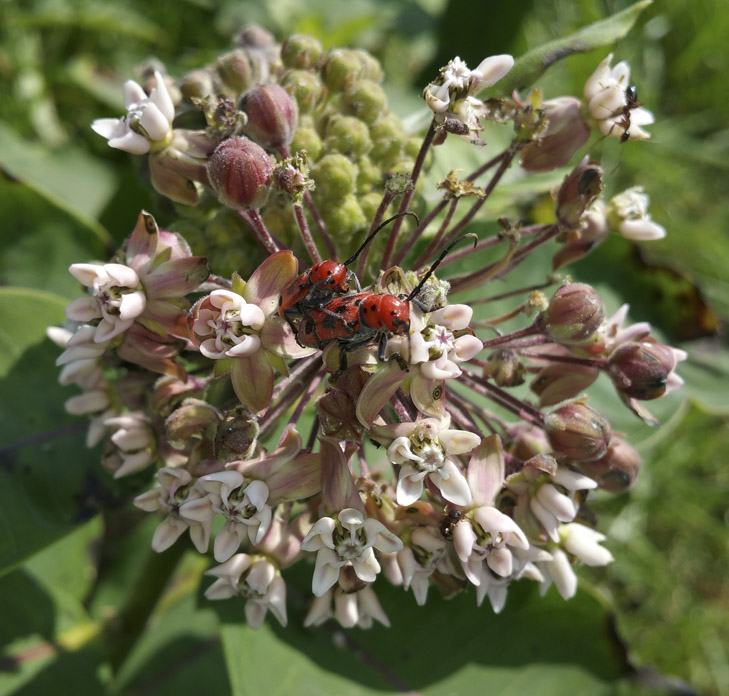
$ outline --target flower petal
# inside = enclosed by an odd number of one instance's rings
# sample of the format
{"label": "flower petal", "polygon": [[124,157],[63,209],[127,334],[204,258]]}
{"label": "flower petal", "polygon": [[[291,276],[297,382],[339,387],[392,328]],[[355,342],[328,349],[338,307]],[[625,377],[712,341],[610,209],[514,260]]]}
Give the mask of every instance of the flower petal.
{"label": "flower petal", "polygon": [[258,351],[254,354],[235,358],[232,365],[231,374],[231,379],[234,390],[240,401],[252,411],[259,416],[265,413],[271,400],[273,389],[274,375],[271,367],[262,351]]}
{"label": "flower petal", "polygon": [[361,391],[357,401],[356,414],[359,421],[366,427],[370,427],[380,411],[395,393],[409,374],[402,370],[397,362],[393,360],[381,365],[375,374],[370,377]]}
{"label": "flower petal", "polygon": [[243,295],[246,301],[256,304],[262,309],[266,316],[271,316],[276,312],[281,294],[286,286],[297,277],[298,263],[296,259],[290,251],[280,251],[267,258],[254,272],[246,285]]}
{"label": "flower petal", "polygon": [[430,479],[439,489],[444,499],[456,505],[465,507],[471,503],[472,498],[468,483],[465,477],[451,460],[446,460],[439,472],[435,472],[430,475]]}

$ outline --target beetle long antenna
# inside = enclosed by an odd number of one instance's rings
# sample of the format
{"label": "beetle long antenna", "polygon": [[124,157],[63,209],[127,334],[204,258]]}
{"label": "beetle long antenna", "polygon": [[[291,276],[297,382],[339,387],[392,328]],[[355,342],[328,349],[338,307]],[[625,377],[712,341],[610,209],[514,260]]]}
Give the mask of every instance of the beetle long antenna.
{"label": "beetle long antenna", "polygon": [[411,301],[417,296],[424,285],[433,274],[436,269],[448,254],[457,244],[466,239],[472,239],[474,247],[477,245],[478,237],[475,233],[467,233],[458,238],[450,243],[441,253],[425,275],[411,293],[407,296],[406,301]]}
{"label": "beetle long antenna", "polygon": [[356,260],[359,255],[375,236],[385,227],[395,220],[406,215],[412,216],[415,220],[417,225],[419,225],[419,217],[413,212],[408,211],[396,214],[378,225],[376,229],[369,234],[362,244],[353,255],[344,261],[343,265],[347,266]]}

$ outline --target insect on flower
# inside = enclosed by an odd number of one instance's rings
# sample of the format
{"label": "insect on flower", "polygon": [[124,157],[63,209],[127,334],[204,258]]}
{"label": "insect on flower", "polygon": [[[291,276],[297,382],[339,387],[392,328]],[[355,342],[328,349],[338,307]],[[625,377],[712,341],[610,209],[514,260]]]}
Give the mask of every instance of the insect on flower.
{"label": "insect on flower", "polygon": [[[407,335],[410,330],[410,301],[419,304],[417,297],[425,284],[451,249],[465,239],[472,239],[475,247],[477,240],[476,234],[466,234],[452,242],[444,250],[409,295],[378,294],[365,291],[333,299],[325,305],[307,312],[297,328],[297,341],[304,347],[317,347],[321,349],[336,341],[343,351],[351,351],[369,344],[378,338],[378,360],[384,363],[388,337],[392,335]],[[430,308],[420,307],[426,312]]]}
{"label": "insect on flower", "polygon": [[623,115],[621,119],[615,123],[613,127],[618,126],[624,130],[620,137],[620,142],[625,143],[630,139],[631,117],[631,111],[639,108],[643,103],[638,101],[637,88],[635,85],[629,85],[625,91],[626,104],[615,112],[613,116]]}
{"label": "insect on flower", "polygon": [[412,215],[418,224],[418,217],[410,211],[394,215],[380,224],[374,231],[370,233],[355,253],[342,263],[330,260],[326,260],[316,264],[300,275],[285,287],[279,299],[278,313],[280,317],[290,320],[292,316],[299,316],[314,308],[320,308],[337,295],[349,292],[352,281],[360,293],[361,289],[359,281],[354,273],[347,269],[381,230],[396,219],[405,215]]}

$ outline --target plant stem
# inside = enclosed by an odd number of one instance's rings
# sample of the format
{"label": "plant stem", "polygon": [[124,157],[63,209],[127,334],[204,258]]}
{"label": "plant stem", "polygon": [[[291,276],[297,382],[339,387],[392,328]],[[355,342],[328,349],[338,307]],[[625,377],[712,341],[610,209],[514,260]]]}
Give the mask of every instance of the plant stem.
{"label": "plant stem", "polygon": [[280,249],[266,227],[264,222],[257,210],[248,209],[250,210],[238,210],[240,216],[249,226],[252,230],[258,242],[269,255],[278,252]]}
{"label": "plant stem", "polygon": [[305,246],[313,263],[316,264],[321,262],[322,258],[319,253],[315,243],[311,235],[303,208],[300,203],[294,203],[293,207],[296,220],[298,226]]}

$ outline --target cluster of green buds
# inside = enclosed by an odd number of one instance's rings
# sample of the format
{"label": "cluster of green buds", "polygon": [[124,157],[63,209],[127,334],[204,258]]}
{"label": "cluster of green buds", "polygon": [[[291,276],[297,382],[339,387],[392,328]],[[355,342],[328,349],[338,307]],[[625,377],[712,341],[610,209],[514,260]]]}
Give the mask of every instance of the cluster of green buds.
{"label": "cluster of green buds", "polygon": [[[432,586],[449,595],[475,587],[476,600],[502,610],[510,583],[523,578],[554,586],[567,599],[577,591],[576,566],[611,562],[589,505],[593,497],[629,489],[640,470],[640,458],[584,393],[603,372],[625,405],[649,424],[655,421],[642,404],[681,385],[674,369],[685,353],[658,342],[645,322],[626,327],[627,305],[610,317],[593,287],[555,276],[553,271],[595,250],[613,229],[632,240],[656,239],[666,232],[647,215],[648,197],[637,188],[603,201],[604,172],[586,156],[565,172],[548,225],[500,217],[498,233],[478,236],[470,222],[488,219],[490,196],[510,169],[551,171],[569,164],[594,128],[625,143],[631,113],[637,138],[653,117],[634,103],[624,62],[611,69],[609,56],[587,81],[584,100],[566,96],[543,102],[540,91],[478,99],[481,88],[497,86],[515,63],[510,55],[491,56],[472,71],[457,57],[422,92],[433,117],[425,134],[409,134],[387,105],[379,63],[362,50],[329,49],[310,36],[295,35],[280,44],[257,26],[242,30],[234,49],[177,80],[157,70],[143,87],[130,80],[123,89],[127,115],[92,125],[112,146],[149,157],[151,186],[175,203],[179,217],[160,229],[150,213],[134,211],[137,223],[109,264],[74,264],[70,270],[88,292],[67,308],[68,326],[49,332],[61,347],[61,382],[82,390],[66,402],[69,412],[90,417],[89,446],[105,440],[103,463],[113,477],[137,476],[136,507],[161,517],[151,547],[162,553],[187,532],[199,553],[213,555],[208,598],[245,597],[248,622],[258,628],[268,612],[286,625],[286,570],[300,561],[312,564],[312,601],[306,624],[334,619],[344,626],[388,623],[375,591],[385,581],[410,589],[421,606]],[[433,191],[422,191],[433,148],[458,135],[483,154],[483,164],[460,180],[456,161]],[[513,137],[503,152],[491,153],[482,136],[490,123],[513,125]],[[511,280],[523,263],[532,263],[529,286]],[[553,247],[552,268],[540,268],[535,251]],[[455,275],[446,268],[468,257],[474,270]],[[483,289],[495,280],[513,283],[493,294]],[[507,313],[487,312],[497,301],[511,303]]]}

